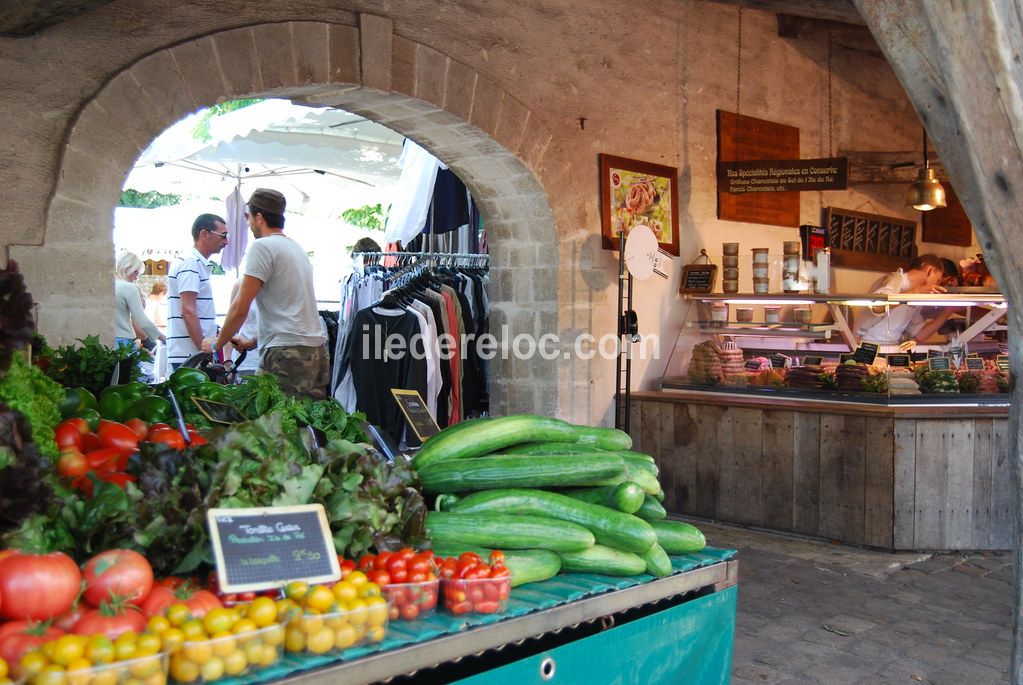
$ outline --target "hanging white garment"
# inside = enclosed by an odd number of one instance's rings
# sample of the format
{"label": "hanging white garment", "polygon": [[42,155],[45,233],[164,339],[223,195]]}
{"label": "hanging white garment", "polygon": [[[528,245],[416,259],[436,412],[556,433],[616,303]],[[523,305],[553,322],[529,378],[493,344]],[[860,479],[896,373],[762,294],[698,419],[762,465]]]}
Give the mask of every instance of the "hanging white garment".
{"label": "hanging white garment", "polygon": [[384,240],[388,243],[400,242],[404,247],[423,230],[433,194],[438,169],[447,169],[437,158],[409,139],[405,139],[400,160],[402,172],[395,190],[395,198],[386,222]]}

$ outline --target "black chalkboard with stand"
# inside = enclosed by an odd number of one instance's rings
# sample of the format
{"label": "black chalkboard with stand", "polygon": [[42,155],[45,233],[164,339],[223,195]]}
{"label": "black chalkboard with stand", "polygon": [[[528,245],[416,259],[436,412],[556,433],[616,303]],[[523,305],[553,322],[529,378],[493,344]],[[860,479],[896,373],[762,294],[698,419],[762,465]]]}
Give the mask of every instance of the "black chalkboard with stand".
{"label": "black chalkboard with stand", "polygon": [[429,437],[441,431],[439,426],[418,391],[392,388],[391,392],[412,429],[422,443]]}
{"label": "black chalkboard with stand", "polygon": [[323,506],[315,504],[283,507],[229,509],[212,509],[208,511],[207,520],[220,589],[227,593],[258,591],[282,587],[292,580],[302,580],[311,584],[333,582],[340,578],[340,568],[335,547]]}

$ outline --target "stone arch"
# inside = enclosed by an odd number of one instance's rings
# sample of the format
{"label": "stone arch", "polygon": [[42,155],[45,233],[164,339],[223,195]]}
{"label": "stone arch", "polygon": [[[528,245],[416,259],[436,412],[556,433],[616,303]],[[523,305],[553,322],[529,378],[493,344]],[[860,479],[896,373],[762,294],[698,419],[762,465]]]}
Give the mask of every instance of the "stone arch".
{"label": "stone arch", "polygon": [[[485,75],[425,45],[394,34],[390,18],[360,14],[357,25],[297,21],[254,25],[212,33],[156,51],[117,72],[81,109],[67,132],[47,209],[43,246],[10,248],[10,256],[21,264],[38,306],[40,331],[52,342],[67,341],[98,330],[113,330],[113,301],[108,264],[112,264],[112,214],[128,171],[140,154],[159,133],[189,113],[221,101],[254,96],[284,97],[311,104],[336,106],[369,117],[424,145],[457,172],[479,202],[488,227],[491,257],[491,331],[534,334],[557,330],[557,255],[553,212],[534,172],[555,143],[540,118]],[[497,412],[522,411],[559,412],[557,393],[536,392],[558,378],[554,361],[535,358],[525,365],[498,355],[491,363],[493,409]]]}

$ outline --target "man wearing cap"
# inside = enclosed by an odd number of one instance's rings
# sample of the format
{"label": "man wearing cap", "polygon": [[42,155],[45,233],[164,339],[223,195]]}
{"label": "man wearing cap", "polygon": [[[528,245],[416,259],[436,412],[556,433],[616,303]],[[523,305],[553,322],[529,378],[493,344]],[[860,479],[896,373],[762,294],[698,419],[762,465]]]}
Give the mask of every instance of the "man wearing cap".
{"label": "man wearing cap", "polygon": [[173,370],[177,368],[188,359],[200,351],[204,338],[216,334],[216,313],[210,279],[209,258],[223,249],[228,241],[228,230],[224,219],[216,214],[200,214],[194,221],[192,227],[193,247],[190,253],[172,266],[168,278],[167,359]]}
{"label": "man wearing cap", "polygon": [[[313,284],[312,266],[304,249],[283,233],[286,198],[276,190],[260,188],[254,191],[247,204],[246,217],[255,240],[248,248],[241,286],[230,306],[222,328],[217,336],[203,341],[203,348],[206,352],[219,350],[228,342],[243,350],[253,349],[258,341],[261,351],[260,371],[275,375],[286,394],[320,399],[326,398],[329,374],[326,338],[318,311]],[[236,335],[246,318],[254,300],[258,308],[258,339],[239,339]]]}

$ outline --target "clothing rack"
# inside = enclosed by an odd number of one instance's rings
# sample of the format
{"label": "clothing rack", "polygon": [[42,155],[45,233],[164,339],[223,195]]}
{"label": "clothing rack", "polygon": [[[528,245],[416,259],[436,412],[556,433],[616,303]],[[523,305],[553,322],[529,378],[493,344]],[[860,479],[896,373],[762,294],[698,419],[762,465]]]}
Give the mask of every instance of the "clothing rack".
{"label": "clothing rack", "polygon": [[[396,266],[401,266],[422,261],[439,265],[450,264],[456,264],[464,266],[488,266],[490,255],[475,253],[409,252],[352,252],[353,258],[362,258],[363,263],[375,263],[385,257],[394,257],[398,260]],[[414,258],[414,262],[407,260]]]}

